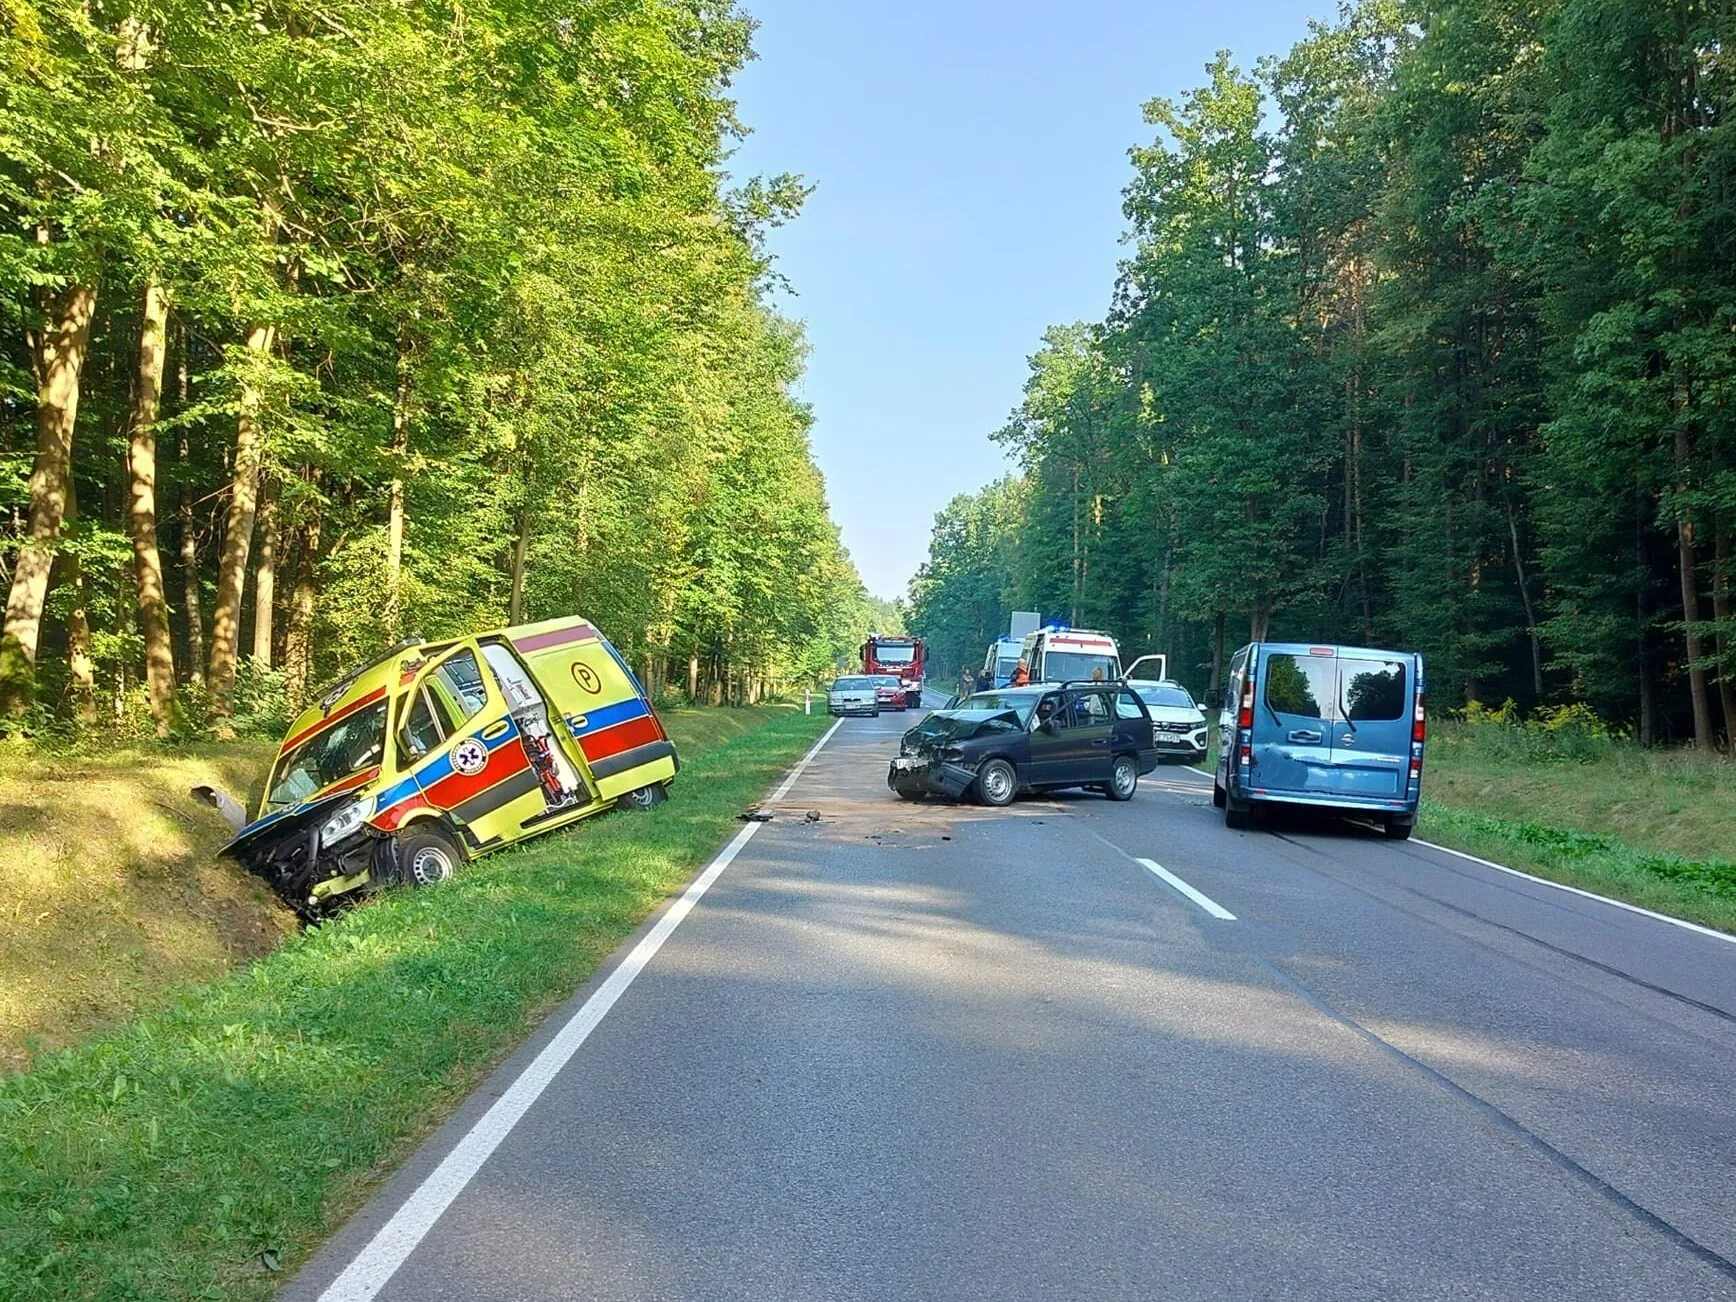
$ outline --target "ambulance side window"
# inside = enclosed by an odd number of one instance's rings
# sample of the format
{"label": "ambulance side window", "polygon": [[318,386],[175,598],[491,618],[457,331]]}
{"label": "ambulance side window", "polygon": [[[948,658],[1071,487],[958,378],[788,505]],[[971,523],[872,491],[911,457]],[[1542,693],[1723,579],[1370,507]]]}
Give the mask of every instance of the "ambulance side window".
{"label": "ambulance side window", "polygon": [[418,689],[412,706],[404,724],[401,738],[403,749],[408,757],[415,759],[420,758],[436,748],[444,738],[432,711],[425,690]]}
{"label": "ambulance side window", "polygon": [[410,758],[420,758],[436,748],[487,704],[487,693],[476,656],[467,649],[450,657],[423,679],[403,726],[402,741],[405,752]]}

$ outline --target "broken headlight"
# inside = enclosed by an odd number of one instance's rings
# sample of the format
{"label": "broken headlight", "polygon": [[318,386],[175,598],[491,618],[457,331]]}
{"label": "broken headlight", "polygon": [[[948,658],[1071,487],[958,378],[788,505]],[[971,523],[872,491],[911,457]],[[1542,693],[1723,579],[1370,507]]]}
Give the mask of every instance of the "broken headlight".
{"label": "broken headlight", "polygon": [[371,811],[373,802],[371,798],[353,800],[341,806],[333,816],[325,822],[320,831],[319,844],[322,849],[331,847],[356,833],[362,826]]}

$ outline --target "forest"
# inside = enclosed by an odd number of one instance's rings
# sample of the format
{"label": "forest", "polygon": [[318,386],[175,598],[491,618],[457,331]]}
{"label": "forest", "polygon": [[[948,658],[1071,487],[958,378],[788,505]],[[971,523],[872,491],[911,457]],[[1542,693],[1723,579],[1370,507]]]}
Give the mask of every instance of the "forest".
{"label": "forest", "polygon": [[656,692],[740,703],[829,668],[867,628],[866,595],[840,542],[808,444],[809,412],[790,395],[806,352],[800,328],[771,311],[766,232],[798,211],[806,188],[790,175],[728,185],[725,163],[742,130],[728,92],[751,52],[752,21],[720,0],[451,0],[385,5],[346,0],[0,0],[0,587],[7,593],[0,658],[0,730],[129,737],[265,730],[349,664],[406,635],[437,637],[579,610],[600,624]]}
{"label": "forest", "polygon": [[1221,53],[1196,90],[1144,106],[1152,137],[1130,150],[1127,248],[1105,318],[1047,331],[1012,419],[994,437],[1016,457],[1017,473],[951,503],[936,519],[930,556],[910,587],[910,622],[933,646],[937,670],[974,662],[1016,607],[1117,633],[1126,653],[1161,650],[1193,688],[1215,690],[1227,648],[1269,636],[1422,650],[1435,705],[1582,703],[1643,741],[1727,748],[1736,729],[1736,627],[1729,592],[1736,528],[1736,130],[1730,117],[1736,12],[1718,0],[1363,0],[1346,4],[1287,53],[1247,68]]}

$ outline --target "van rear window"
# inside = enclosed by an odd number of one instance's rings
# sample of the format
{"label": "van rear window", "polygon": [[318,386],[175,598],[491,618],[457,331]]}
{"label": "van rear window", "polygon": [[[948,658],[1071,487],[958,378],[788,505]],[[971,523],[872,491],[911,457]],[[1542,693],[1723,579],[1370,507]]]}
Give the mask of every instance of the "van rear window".
{"label": "van rear window", "polygon": [[1339,658],[1339,664],[1342,705],[1346,717],[1352,721],[1390,721],[1402,718],[1406,712],[1405,665],[1401,662],[1380,661],[1365,659]]}
{"label": "van rear window", "polygon": [[1277,713],[1313,719],[1324,719],[1335,696],[1337,666],[1335,660],[1289,655],[1273,655],[1268,660],[1265,671],[1265,697],[1267,705]]}

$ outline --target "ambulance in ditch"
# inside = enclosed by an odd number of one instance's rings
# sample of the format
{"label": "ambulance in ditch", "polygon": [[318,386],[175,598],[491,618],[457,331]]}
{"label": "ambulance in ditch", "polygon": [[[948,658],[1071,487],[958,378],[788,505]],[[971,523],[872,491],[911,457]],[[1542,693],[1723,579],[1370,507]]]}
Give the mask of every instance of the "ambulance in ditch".
{"label": "ambulance in ditch", "polygon": [[[568,617],[433,643],[408,641],[343,677],[293,723],[278,750],[260,805],[223,852],[263,878],[306,920],[316,920],[358,894],[402,882],[421,887],[445,880],[466,860],[617,807],[648,807],[663,800],[679,766],[676,750],[635,676],[610,642],[584,618]],[[232,823],[247,819],[239,804],[207,787],[194,793],[229,813]]]}

